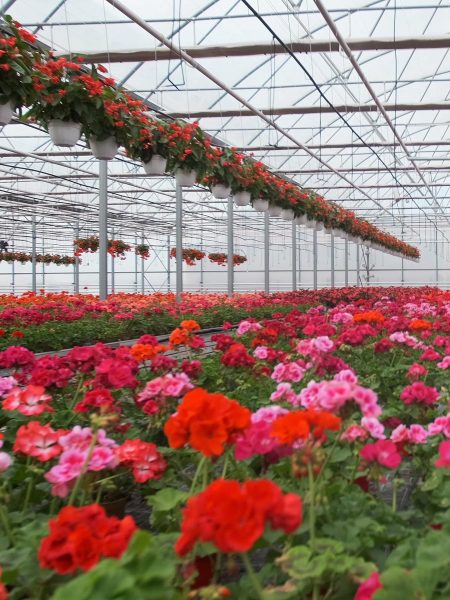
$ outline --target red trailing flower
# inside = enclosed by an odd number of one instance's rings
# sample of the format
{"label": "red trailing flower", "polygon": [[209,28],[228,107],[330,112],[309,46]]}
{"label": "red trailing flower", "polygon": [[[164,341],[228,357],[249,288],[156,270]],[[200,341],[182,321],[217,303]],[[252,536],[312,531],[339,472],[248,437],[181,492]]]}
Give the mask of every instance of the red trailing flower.
{"label": "red trailing flower", "polygon": [[398,452],[396,444],[390,440],[379,440],[376,442],[365,445],[360,451],[360,456],[368,462],[376,462],[381,465],[391,469],[396,469],[400,464],[402,459],[400,453]]}

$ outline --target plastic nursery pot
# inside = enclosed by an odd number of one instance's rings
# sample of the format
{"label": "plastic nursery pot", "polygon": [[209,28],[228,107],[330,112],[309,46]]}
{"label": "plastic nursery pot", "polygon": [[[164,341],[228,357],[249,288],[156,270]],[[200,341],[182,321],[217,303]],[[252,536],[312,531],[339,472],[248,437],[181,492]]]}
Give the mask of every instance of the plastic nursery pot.
{"label": "plastic nursery pot", "polygon": [[81,125],[82,124],[70,121],[64,121],[57,119],[48,121],[48,132],[53,144],[62,147],[72,147],[77,143],[81,135]]}
{"label": "plastic nursery pot", "polygon": [[11,122],[12,118],[14,114],[14,107],[11,101],[2,104],[0,104],[0,125],[6,125]]}
{"label": "plastic nursery pot", "polygon": [[279,206],[275,205],[270,205],[268,210],[269,216],[274,217],[279,217],[281,214],[283,209]]}
{"label": "plastic nursery pot", "polygon": [[214,198],[219,199],[226,199],[230,196],[231,192],[231,187],[223,185],[224,184],[216,184],[211,187],[211,192]]}
{"label": "plastic nursery pot", "polygon": [[89,143],[93,154],[97,159],[104,160],[110,160],[114,158],[118,150],[118,146],[115,137],[111,136],[103,140],[97,140],[94,138],[89,138]]}
{"label": "plastic nursery pot", "polygon": [[295,217],[294,221],[296,224],[297,225],[306,225],[306,224],[308,220],[307,216],[304,214],[296,217]]}
{"label": "plastic nursery pot", "polygon": [[177,169],[175,172],[175,178],[177,183],[181,186],[187,187],[191,187],[195,185],[197,178],[197,171],[192,171]]}
{"label": "plastic nursery pot", "polygon": [[288,221],[292,221],[294,218],[295,217],[294,212],[292,209],[283,209],[281,215],[280,215],[282,220]]}
{"label": "plastic nursery pot", "polygon": [[258,212],[266,212],[269,208],[269,202],[267,199],[259,198],[254,200],[253,201],[253,208]]}
{"label": "plastic nursery pot", "polygon": [[234,201],[237,206],[246,206],[250,204],[251,199],[251,195],[249,192],[245,191],[239,191],[234,194]]}
{"label": "plastic nursery pot", "polygon": [[314,220],[310,220],[308,218],[305,224],[307,228],[312,229],[316,229],[317,227],[317,222]]}
{"label": "plastic nursery pot", "polygon": [[160,155],[154,154],[150,160],[146,162],[142,162],[144,170],[147,175],[165,175],[166,169],[167,159]]}

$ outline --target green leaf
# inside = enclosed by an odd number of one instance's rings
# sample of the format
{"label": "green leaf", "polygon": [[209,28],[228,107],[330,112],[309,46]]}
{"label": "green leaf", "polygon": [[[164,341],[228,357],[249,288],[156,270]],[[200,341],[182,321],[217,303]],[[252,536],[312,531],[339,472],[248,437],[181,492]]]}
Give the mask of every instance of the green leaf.
{"label": "green leaf", "polygon": [[148,502],[152,505],[155,511],[160,512],[166,512],[174,509],[189,498],[189,493],[174,489],[175,488],[165,488],[152,495],[147,498]]}

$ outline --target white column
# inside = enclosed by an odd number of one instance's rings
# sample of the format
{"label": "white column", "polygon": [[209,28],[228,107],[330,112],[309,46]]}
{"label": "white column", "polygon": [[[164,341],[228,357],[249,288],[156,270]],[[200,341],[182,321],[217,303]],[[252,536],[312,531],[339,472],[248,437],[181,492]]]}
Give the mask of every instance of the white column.
{"label": "white column", "polygon": [[228,197],[227,214],[227,252],[228,256],[227,265],[227,290],[228,296],[232,296],[234,289],[234,265],[233,261],[234,249],[233,221],[233,199],[231,195]]}
{"label": "white column", "polygon": [[100,160],[99,163],[99,294],[100,300],[106,300],[108,293],[108,257],[107,246],[108,242],[107,221],[107,188],[108,164],[107,160]]}
{"label": "white column", "polygon": [[182,187],[176,182],[176,301],[181,303],[183,287],[183,271],[182,248],[182,219],[183,215],[182,204]]}

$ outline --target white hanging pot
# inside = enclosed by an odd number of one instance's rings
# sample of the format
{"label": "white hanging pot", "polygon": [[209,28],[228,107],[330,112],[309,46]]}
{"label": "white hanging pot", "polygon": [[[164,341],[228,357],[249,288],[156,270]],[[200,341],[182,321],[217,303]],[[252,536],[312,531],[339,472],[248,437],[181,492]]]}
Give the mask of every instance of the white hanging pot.
{"label": "white hanging pot", "polygon": [[311,229],[315,229],[317,224],[318,223],[314,220],[308,219],[307,220],[305,224],[307,228]]}
{"label": "white hanging pot", "polygon": [[51,119],[48,124],[48,132],[53,143],[55,145],[62,147],[71,147],[76,145],[80,138],[81,134],[81,123],[77,123],[72,121],[65,121],[57,119]]}
{"label": "white hanging pot", "polygon": [[160,155],[154,154],[150,160],[146,162],[142,162],[144,170],[147,175],[164,175],[166,170],[167,159]]}
{"label": "white hanging pot", "polygon": [[226,199],[230,196],[231,192],[231,187],[223,185],[224,184],[216,184],[211,187],[211,192],[215,199]]}
{"label": "white hanging pot", "polygon": [[321,231],[325,228],[324,227],[323,223],[319,222],[313,222],[315,223],[315,227],[316,231]]}
{"label": "white hanging pot", "polygon": [[275,205],[270,205],[268,210],[269,216],[274,217],[279,217],[281,214],[283,209],[279,206]]}
{"label": "white hanging pot", "polygon": [[325,227],[324,232],[327,235],[331,235],[332,231],[332,229],[328,228]]}
{"label": "white hanging pot", "polygon": [[297,225],[305,225],[308,219],[305,213],[304,215],[296,216],[294,220]]}
{"label": "white hanging pot", "polygon": [[253,200],[253,208],[258,212],[266,212],[269,208],[269,202],[267,199],[259,198]]}
{"label": "white hanging pot", "polygon": [[295,215],[293,210],[291,209],[283,209],[281,215],[280,215],[283,220],[287,221],[291,221],[294,219]]}
{"label": "white hanging pot", "polygon": [[192,170],[177,169],[175,172],[175,177],[176,181],[180,186],[187,187],[191,187],[195,185],[197,178],[197,172]]}
{"label": "white hanging pot", "polygon": [[234,201],[237,206],[245,206],[249,205],[251,200],[251,196],[250,192],[246,191],[239,191],[234,194]]}
{"label": "white hanging pot", "polygon": [[7,125],[11,121],[15,111],[14,112],[14,107],[11,101],[2,104],[0,104],[0,125]]}
{"label": "white hanging pot", "polygon": [[100,141],[90,137],[89,141],[92,152],[95,158],[102,160],[110,160],[114,158],[117,153],[118,149],[118,145],[115,138],[112,136]]}

